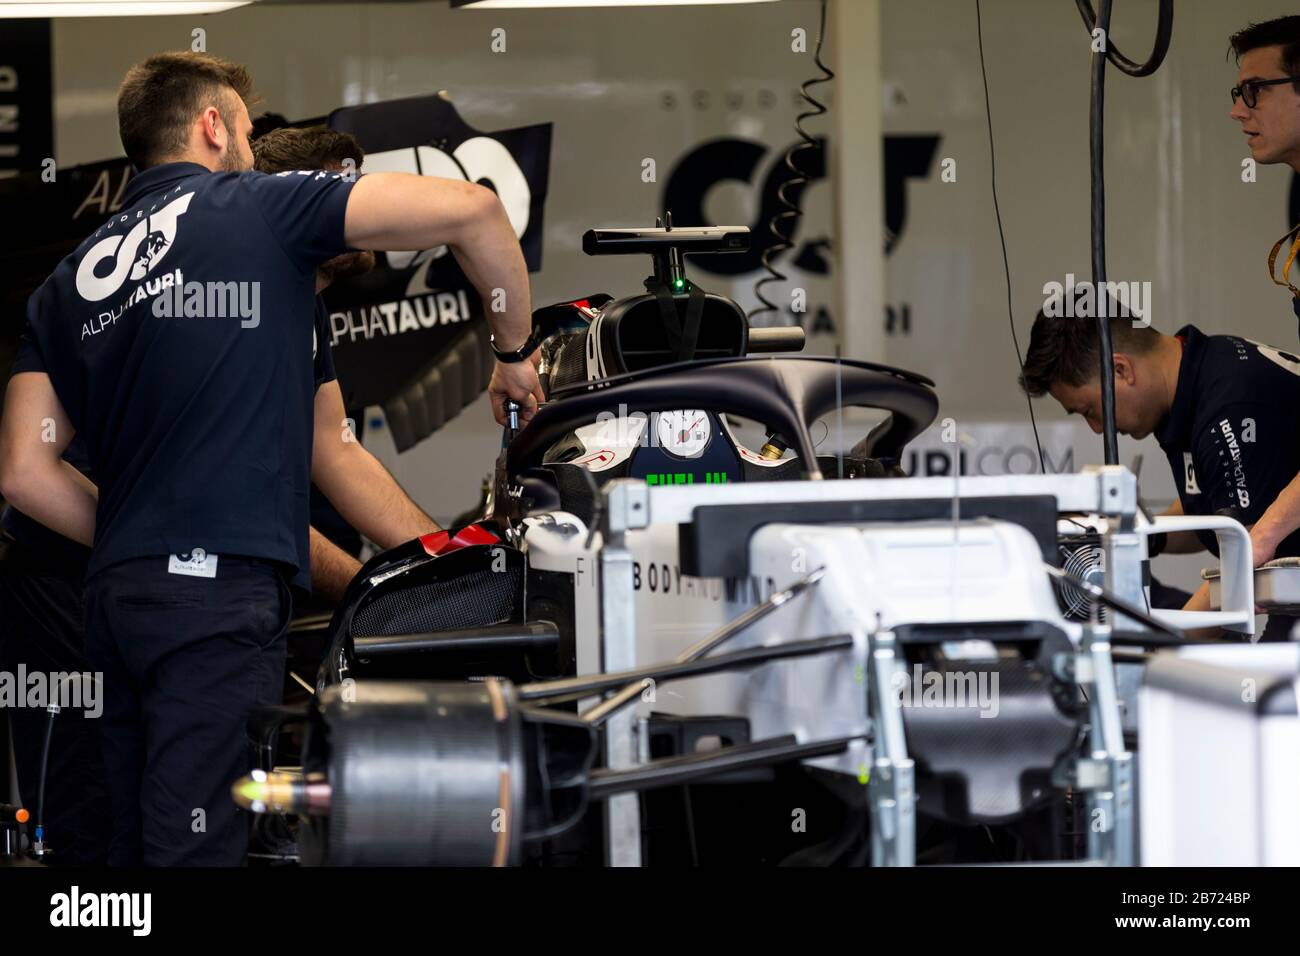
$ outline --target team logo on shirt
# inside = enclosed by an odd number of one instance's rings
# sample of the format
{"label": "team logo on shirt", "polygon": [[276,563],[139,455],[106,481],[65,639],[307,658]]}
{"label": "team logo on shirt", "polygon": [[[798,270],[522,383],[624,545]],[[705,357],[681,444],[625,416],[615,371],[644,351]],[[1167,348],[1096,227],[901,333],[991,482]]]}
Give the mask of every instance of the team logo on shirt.
{"label": "team logo on shirt", "polygon": [[[77,292],[87,301],[98,302],[116,293],[127,280],[141,281],[155,268],[175,242],[179,218],[186,212],[195,193],[190,192],[174,200],[159,210],[145,214],[142,209],[136,212],[137,222],[124,237],[113,235],[107,236],[89,249],[78,266],[76,281]],[[112,264],[111,271],[104,275],[99,274],[102,265],[110,260]],[[111,224],[130,222],[130,215],[121,215]]]}
{"label": "team logo on shirt", "polygon": [[1229,419],[1224,418],[1217,425],[1217,429],[1226,443],[1227,457],[1224,463],[1225,478],[1234,491],[1242,509],[1248,509],[1250,505],[1250,498],[1242,456],[1242,452]]}
{"label": "team logo on shirt", "polygon": [[1251,340],[1246,340],[1256,347],[1260,354],[1278,366],[1293,374],[1300,375],[1300,358],[1291,353]]}
{"label": "team logo on shirt", "polygon": [[1184,468],[1184,490],[1187,495],[1199,495],[1200,491],[1196,477],[1192,455],[1190,452],[1183,452]]}

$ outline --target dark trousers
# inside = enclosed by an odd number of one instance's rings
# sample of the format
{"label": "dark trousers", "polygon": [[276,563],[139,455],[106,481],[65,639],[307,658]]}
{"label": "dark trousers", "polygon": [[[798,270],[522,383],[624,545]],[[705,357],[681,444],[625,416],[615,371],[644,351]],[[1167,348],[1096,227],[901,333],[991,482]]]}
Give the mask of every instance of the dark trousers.
{"label": "dark trousers", "polygon": [[245,723],[253,709],[280,703],[292,599],[282,571],[268,562],[222,555],[213,579],[168,573],[167,556],[128,560],[101,570],[86,580],[87,655],[105,681],[101,733],[115,823],[110,865],[171,865],[237,866],[243,861],[248,845],[248,814],[234,806],[230,785],[251,769],[254,751]]}
{"label": "dark trousers", "polygon": [[[82,605],[82,568],[43,565],[39,557],[11,541],[0,541],[0,669],[15,675],[21,664],[28,674],[84,673],[92,670],[85,656]],[[50,865],[94,866],[106,864],[112,827],[107,781],[100,748],[99,723],[92,710],[64,709],[54,717],[46,771],[43,820]],[[5,710],[13,739],[20,800],[37,821],[42,754],[52,715],[40,707],[18,706]]]}

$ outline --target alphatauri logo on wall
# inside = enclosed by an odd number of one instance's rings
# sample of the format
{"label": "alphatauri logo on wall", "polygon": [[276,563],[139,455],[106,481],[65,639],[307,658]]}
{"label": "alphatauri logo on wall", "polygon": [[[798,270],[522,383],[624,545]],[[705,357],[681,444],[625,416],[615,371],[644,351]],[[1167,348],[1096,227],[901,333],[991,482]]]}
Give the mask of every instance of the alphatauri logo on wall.
{"label": "alphatauri logo on wall", "polygon": [[[135,224],[125,236],[110,235],[91,246],[80,262],[76,277],[76,288],[84,300],[98,302],[116,293],[127,280],[138,281],[144,279],[164,257],[175,241],[179,219],[186,211],[195,193],[191,192],[177,198],[159,210],[146,213],[142,210],[136,211]],[[132,221],[133,217],[124,214],[113,218],[104,228],[114,228]],[[111,260],[111,270],[105,275],[99,275],[102,265]]]}
{"label": "alphatauri logo on wall", "polygon": [[[411,385],[445,351],[466,338],[484,319],[484,304],[446,245],[430,249],[376,253],[376,269],[332,284],[323,295],[329,314],[329,334],[337,372],[347,408],[385,403]],[[543,211],[549,176],[550,123],[488,132],[471,127],[444,96],[432,95],[343,108],[331,113],[329,126],[357,137],[366,153],[360,173],[403,172],[477,183],[495,191],[519,241],[529,272],[541,269]]]}

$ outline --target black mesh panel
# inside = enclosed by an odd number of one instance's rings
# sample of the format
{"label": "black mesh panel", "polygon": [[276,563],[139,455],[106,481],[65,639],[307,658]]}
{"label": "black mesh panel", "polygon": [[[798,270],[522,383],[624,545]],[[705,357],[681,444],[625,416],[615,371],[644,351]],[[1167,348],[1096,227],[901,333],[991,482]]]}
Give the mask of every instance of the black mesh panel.
{"label": "black mesh panel", "polygon": [[513,618],[522,588],[522,565],[513,562],[505,570],[493,571],[489,568],[464,574],[446,581],[397,588],[379,596],[360,609],[353,618],[351,634],[380,636],[430,632],[503,623]]}
{"label": "black mesh panel", "polygon": [[559,336],[552,340],[554,344],[548,351],[548,358],[550,365],[549,385],[552,390],[587,381],[586,348],[587,331]]}

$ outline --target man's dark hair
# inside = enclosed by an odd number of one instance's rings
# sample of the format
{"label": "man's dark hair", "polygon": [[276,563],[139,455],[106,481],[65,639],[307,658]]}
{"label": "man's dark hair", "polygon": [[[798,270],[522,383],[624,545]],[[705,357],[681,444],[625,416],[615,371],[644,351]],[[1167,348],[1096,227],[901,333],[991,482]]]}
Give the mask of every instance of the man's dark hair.
{"label": "man's dark hair", "polygon": [[[1036,398],[1048,393],[1054,384],[1078,387],[1100,379],[1100,350],[1096,318],[1079,317],[1049,317],[1041,309],[1034,320],[1019,385],[1027,394]],[[1133,355],[1148,354],[1159,341],[1160,333],[1149,326],[1133,327],[1133,318],[1118,316],[1109,319],[1113,352]]]}
{"label": "man's dark hair", "polygon": [[365,153],[354,136],[322,126],[301,128],[286,127],[272,130],[252,142],[255,169],[268,173],[343,167],[350,159],[353,173],[359,172]]}
{"label": "man's dark hair", "polygon": [[[1300,15],[1292,15],[1252,24],[1230,37],[1230,50],[1238,63],[1247,52],[1263,47],[1278,46],[1282,47],[1283,68],[1288,76],[1300,76]],[[1300,82],[1291,84],[1300,93]]]}
{"label": "man's dark hair", "polygon": [[247,105],[254,102],[251,78],[244,66],[205,53],[169,52],[152,56],[128,71],[117,94],[119,133],[126,154],[136,168],[142,170],[175,156],[185,149],[193,122],[205,107],[215,106],[228,130],[233,133],[236,117],[236,96]]}

